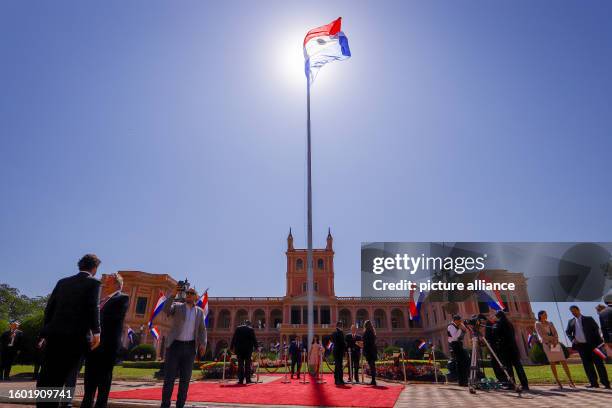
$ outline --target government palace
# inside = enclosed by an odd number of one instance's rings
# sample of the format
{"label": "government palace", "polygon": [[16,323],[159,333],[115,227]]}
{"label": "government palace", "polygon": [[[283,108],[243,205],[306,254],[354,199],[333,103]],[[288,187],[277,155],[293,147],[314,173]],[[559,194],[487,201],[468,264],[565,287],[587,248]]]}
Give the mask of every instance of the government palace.
{"label": "government palace", "polygon": [[[488,305],[473,295],[465,301],[451,303],[431,302],[426,298],[422,305],[419,319],[409,320],[408,298],[369,298],[336,296],[334,288],[334,255],[332,234],[328,232],[325,249],[313,249],[314,283],[314,319],[315,333],[322,338],[333,333],[336,321],[342,321],[347,334],[351,324],[362,325],[365,320],[371,320],[376,328],[378,347],[383,347],[420,339],[430,341],[448,356],[447,327],[453,313],[458,313],[466,318],[478,313],[488,313]],[[291,230],[287,238],[286,259],[286,292],[284,296],[270,297],[209,297],[208,346],[214,356],[229,345],[235,327],[247,319],[253,323],[258,340],[266,349],[275,343],[286,344],[293,336],[307,336],[306,258],[308,250],[295,248]],[[161,331],[159,340],[155,341],[147,330],[147,324],[153,307],[161,291],[168,295],[178,282],[168,274],[156,274],[139,271],[118,271],[124,280],[124,292],[130,296],[130,305],[126,316],[123,336],[124,344],[128,345],[127,326],[141,334],[141,341],[156,346],[158,356],[163,357],[165,349],[165,335],[169,328],[169,323],[163,312],[156,317],[155,324]],[[517,343],[523,359],[527,359],[528,347],[526,341],[533,328],[535,318],[529,302],[516,299],[528,299],[526,281],[523,273],[496,271],[495,276],[501,281],[514,283],[517,289],[511,294],[502,292],[502,297],[509,317],[515,325]]]}

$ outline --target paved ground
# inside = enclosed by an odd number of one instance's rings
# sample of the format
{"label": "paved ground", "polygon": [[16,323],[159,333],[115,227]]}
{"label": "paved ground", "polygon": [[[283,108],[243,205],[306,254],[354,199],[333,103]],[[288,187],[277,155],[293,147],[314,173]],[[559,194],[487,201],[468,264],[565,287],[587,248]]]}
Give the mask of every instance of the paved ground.
{"label": "paved ground", "polygon": [[[576,406],[587,406],[591,408],[608,408],[612,406],[612,391],[603,389],[590,390],[581,385],[575,390],[567,388],[560,390],[552,386],[531,386],[532,390],[523,394],[519,397],[516,393],[508,391],[480,391],[475,395],[469,394],[466,388],[458,387],[454,385],[408,384],[400,396],[396,404],[396,408],[408,407],[413,408],[447,407],[478,408],[490,408],[499,406],[508,407],[558,408]],[[129,400],[123,401],[112,401],[109,405],[113,408],[152,408],[158,406],[160,402]],[[123,390],[146,387],[157,387],[162,384],[158,382],[129,382],[124,381],[113,383],[113,390]],[[24,381],[22,382],[0,382],[0,401],[6,396],[9,388],[32,388],[35,383]],[[200,403],[194,404],[188,403],[186,407],[238,407],[235,404],[214,404]],[[29,404],[20,405],[0,403],[0,407],[20,408]],[[77,394],[82,390],[82,384],[79,383]],[[253,405],[241,405],[240,407],[253,407]],[[74,405],[78,406],[78,397]],[[288,406],[277,406],[284,408]]]}

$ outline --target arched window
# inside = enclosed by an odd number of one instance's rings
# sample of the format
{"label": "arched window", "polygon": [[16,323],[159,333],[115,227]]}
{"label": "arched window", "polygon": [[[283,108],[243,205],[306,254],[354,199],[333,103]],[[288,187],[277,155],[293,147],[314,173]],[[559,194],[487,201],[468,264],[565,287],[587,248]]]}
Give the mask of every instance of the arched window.
{"label": "arched window", "polygon": [[321,258],[320,257],[317,261],[317,268],[321,270],[325,269],[324,268],[324,260]]}
{"label": "arched window", "polygon": [[304,263],[302,259],[300,258],[301,259],[297,259],[296,264],[296,269],[298,270],[302,270],[304,265]]}

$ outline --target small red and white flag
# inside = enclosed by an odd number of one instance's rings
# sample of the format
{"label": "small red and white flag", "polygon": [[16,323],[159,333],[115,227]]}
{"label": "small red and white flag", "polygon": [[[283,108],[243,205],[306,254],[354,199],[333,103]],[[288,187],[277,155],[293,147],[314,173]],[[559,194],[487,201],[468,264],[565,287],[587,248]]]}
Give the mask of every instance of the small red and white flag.
{"label": "small red and white flag", "polygon": [[604,342],[597,347],[593,349],[593,353],[600,358],[605,361],[607,359],[607,355],[605,351],[605,347]]}

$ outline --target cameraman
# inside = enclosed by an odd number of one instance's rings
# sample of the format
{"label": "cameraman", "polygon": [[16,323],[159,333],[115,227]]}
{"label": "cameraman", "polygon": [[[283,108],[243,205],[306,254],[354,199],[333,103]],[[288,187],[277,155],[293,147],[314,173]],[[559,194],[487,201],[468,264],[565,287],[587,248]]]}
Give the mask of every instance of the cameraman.
{"label": "cameraman", "polygon": [[[489,344],[491,351],[495,353],[500,360],[502,351],[500,347],[500,340],[498,337],[498,333],[493,332],[494,326],[497,321],[497,319],[494,313],[491,313],[487,318],[487,323],[485,329],[485,338]],[[508,379],[502,368],[495,357],[491,354],[491,366],[497,379],[499,383],[504,384],[508,384]]]}
{"label": "cameraman", "polygon": [[463,346],[463,339],[467,330],[460,315],[453,315],[453,321],[447,326],[447,331],[449,347],[454,360],[455,360],[458,382],[459,386],[468,386],[469,364],[469,357]]}

